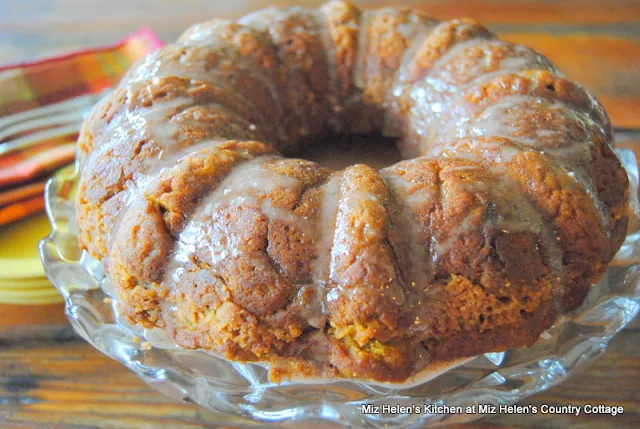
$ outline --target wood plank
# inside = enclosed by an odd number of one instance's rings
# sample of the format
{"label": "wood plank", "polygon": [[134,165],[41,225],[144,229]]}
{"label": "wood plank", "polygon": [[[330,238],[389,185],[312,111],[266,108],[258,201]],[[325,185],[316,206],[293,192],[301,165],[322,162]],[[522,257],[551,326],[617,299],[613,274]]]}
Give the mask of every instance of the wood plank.
{"label": "wood plank", "polygon": [[48,429],[54,423],[58,428],[70,429],[78,427],[122,428],[158,428],[169,427],[179,429],[208,427],[211,423],[220,423],[219,417],[189,404],[177,403],[157,393],[147,386],[133,373],[127,370],[120,364],[101,354],[82,341],[78,340],[46,346],[32,344],[0,349],[0,427],[4,428],[10,425],[30,424],[31,429]]}
{"label": "wood plank", "polygon": [[20,305],[0,304],[0,332],[4,330],[13,329],[30,325],[67,325],[68,323],[64,314],[64,303],[59,304],[39,305]]}
{"label": "wood plank", "polygon": [[[92,427],[111,428],[145,428],[152,429],[170,427],[179,429],[206,428],[213,424],[234,424],[237,420],[223,420],[218,416],[188,404],[176,403],[152,390],[117,362],[108,358],[80,340],[44,345],[34,342],[8,348],[0,346],[0,427],[23,427],[28,423],[32,429],[49,429],[53,423],[60,429],[71,429]],[[457,425],[458,429],[501,427],[545,427],[549,429],[562,428],[578,425],[584,428],[606,428],[619,429],[634,428],[640,417],[640,372],[640,348],[636,347],[640,340],[640,329],[632,327],[615,337],[605,354],[591,366],[572,375],[566,382],[521,402],[539,407],[543,404],[566,405],[605,404],[624,407],[624,413],[618,416],[598,415],[547,415],[540,413],[533,415],[497,415],[473,424]],[[616,383],[611,382],[611,374],[616,374]]]}
{"label": "wood plank", "polygon": [[[150,22],[162,19],[192,19],[194,22],[208,16],[219,16],[236,17],[249,11],[269,6],[284,6],[297,5],[307,7],[316,7],[323,4],[326,0],[243,0],[229,1],[191,0],[187,3],[167,0],[137,0],[133,2],[118,0],[107,2],[79,2],[75,0],[32,0],[28,2],[12,1],[3,3],[3,13],[0,17],[0,23],[38,22],[45,24],[49,22],[65,22],[72,25],[79,24],[78,18],[90,18],[93,22],[106,21],[130,21],[142,18]],[[640,5],[637,1],[615,0],[607,0],[605,7],[601,0],[513,0],[507,3],[501,0],[354,0],[351,2],[363,8],[370,8],[401,5],[405,7],[420,8],[437,17],[448,19],[463,16],[472,17],[486,23],[550,23],[573,24],[618,24],[624,22],[640,22]]]}
{"label": "wood plank", "polygon": [[369,7],[377,7],[377,5],[386,5],[391,6],[401,4],[405,6],[423,10],[440,19],[451,19],[463,16],[472,18],[486,24],[499,24],[503,23],[516,24],[592,24],[601,25],[640,21],[640,2],[620,0],[606,1],[606,13],[603,13],[603,2],[598,0],[514,0],[507,2],[500,0],[406,0],[401,2],[397,1],[384,1],[354,2]]}

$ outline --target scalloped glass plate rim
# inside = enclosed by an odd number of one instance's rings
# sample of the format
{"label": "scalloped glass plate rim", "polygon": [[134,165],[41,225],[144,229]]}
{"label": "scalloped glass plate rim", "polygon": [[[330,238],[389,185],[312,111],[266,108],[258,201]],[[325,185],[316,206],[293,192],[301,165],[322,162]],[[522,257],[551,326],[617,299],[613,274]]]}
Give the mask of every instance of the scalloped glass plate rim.
{"label": "scalloped glass plate rim", "polygon": [[[381,428],[390,424],[405,428],[466,422],[478,418],[481,414],[447,413],[443,414],[407,413],[396,415],[363,414],[360,406],[366,403],[379,404],[467,406],[480,403],[495,404],[511,404],[560,382],[576,369],[587,364],[604,352],[607,342],[637,314],[640,306],[640,232],[632,231],[602,281],[595,285],[582,306],[571,314],[563,317],[530,348],[482,355],[453,366],[429,381],[409,388],[381,386],[360,381],[339,380],[324,385],[292,382],[277,385],[267,381],[265,369],[258,364],[242,364],[228,361],[202,351],[155,346],[145,342],[152,333],[129,325],[119,318],[106,292],[100,266],[80,254],[74,231],[74,206],[68,192],[60,196],[60,189],[77,184],[77,171],[66,170],[51,179],[46,188],[47,212],[52,225],[52,233],[40,243],[39,250],[46,273],[65,299],[66,314],[76,331],[97,349],[122,363],[156,389],[176,399],[192,402],[219,414],[230,424],[254,425],[256,420],[281,426],[307,419],[319,419],[339,425]],[[616,150],[628,172],[632,188],[631,208],[638,214],[637,190],[638,174],[635,157],[629,150]]]}

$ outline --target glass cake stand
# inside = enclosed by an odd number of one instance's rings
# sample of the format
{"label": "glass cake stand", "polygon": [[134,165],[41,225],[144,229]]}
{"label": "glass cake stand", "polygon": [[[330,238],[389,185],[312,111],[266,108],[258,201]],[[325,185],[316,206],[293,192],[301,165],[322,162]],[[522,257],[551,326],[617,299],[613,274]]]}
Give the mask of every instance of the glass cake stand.
{"label": "glass cake stand", "polygon": [[[156,389],[177,400],[185,400],[220,414],[221,422],[250,426],[300,427],[300,422],[305,420],[322,421],[322,427],[355,427],[378,428],[388,427],[413,428],[465,422],[481,417],[481,413],[467,413],[465,407],[480,404],[511,404],[559,383],[577,369],[588,364],[604,352],[608,341],[638,313],[640,306],[640,232],[634,227],[602,280],[594,286],[581,307],[558,320],[555,325],[543,333],[532,347],[498,353],[489,353],[453,363],[419,382],[406,385],[383,385],[351,380],[316,381],[290,381],[279,384],[269,382],[266,367],[255,363],[243,364],[231,362],[204,351],[179,349],[162,333],[131,326],[120,317],[111,298],[112,288],[99,263],[78,249],[73,198],[78,177],[76,171],[68,168],[49,181],[46,192],[47,210],[52,226],[52,233],[40,243],[40,253],[47,275],[66,300],[66,315],[78,333],[101,352],[119,361]],[[627,169],[632,187],[632,207],[637,214],[638,169],[633,153],[627,150],[616,150]],[[403,412],[372,413],[377,405],[404,406]]]}

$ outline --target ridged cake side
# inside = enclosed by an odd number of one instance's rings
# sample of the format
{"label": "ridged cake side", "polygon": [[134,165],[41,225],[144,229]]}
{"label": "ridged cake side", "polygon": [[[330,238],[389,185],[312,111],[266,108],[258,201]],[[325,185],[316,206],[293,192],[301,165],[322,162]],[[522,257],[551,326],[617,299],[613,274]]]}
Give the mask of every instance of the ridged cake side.
{"label": "ridged cake side", "polygon": [[[78,145],[82,174],[76,205],[81,245],[102,262],[116,287],[118,308],[133,324],[167,329],[180,347],[214,350],[233,360],[272,362],[271,377],[276,380],[296,374],[352,377],[382,381],[403,381],[434,362],[529,345],[560,315],[579,306],[622,243],[627,228],[628,179],[612,149],[612,129],[606,114],[593,96],[569,80],[546,59],[530,49],[502,41],[479,23],[466,19],[443,22],[410,10],[382,9],[363,12],[345,2],[332,1],[315,10],[296,8],[263,10],[234,21],[214,20],[189,28],[176,43],[156,51],[131,69],[115,90],[97,105],[84,125]],[[407,160],[379,171],[360,163],[335,172],[309,161],[287,158],[311,138],[331,132],[360,133],[376,130],[399,139],[398,148]]]}

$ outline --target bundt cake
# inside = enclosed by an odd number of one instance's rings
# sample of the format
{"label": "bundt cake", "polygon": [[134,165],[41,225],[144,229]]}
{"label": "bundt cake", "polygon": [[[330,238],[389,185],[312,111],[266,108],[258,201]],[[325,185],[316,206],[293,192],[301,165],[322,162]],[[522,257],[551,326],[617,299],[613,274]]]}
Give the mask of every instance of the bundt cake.
{"label": "bundt cake", "polygon": [[[332,1],[317,9],[292,8],[260,10],[234,22],[218,19],[190,27],[176,43],[155,51],[128,71],[118,86],[91,111],[79,138],[80,185],[76,204],[81,247],[100,260],[115,287],[119,312],[134,324],[167,330],[180,348],[209,350],[232,360],[269,362],[273,380],[296,374],[400,382],[437,362],[529,345],[562,314],[578,307],[624,241],[628,219],[628,178],[613,150],[611,122],[597,100],[534,50],[501,40],[483,26],[467,18],[441,22],[419,12],[389,8],[363,11],[343,1]],[[395,138],[403,161],[380,170],[358,163],[338,172],[294,156],[306,146],[339,135],[374,133]]]}

